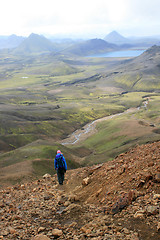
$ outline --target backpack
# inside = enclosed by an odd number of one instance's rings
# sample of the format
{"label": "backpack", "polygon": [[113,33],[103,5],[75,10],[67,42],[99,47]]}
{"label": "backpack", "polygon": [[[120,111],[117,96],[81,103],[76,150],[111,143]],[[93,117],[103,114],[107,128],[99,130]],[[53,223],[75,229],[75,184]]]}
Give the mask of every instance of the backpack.
{"label": "backpack", "polygon": [[56,157],[57,164],[57,168],[60,169],[65,169],[65,165],[63,159],[63,155],[60,154],[60,156]]}

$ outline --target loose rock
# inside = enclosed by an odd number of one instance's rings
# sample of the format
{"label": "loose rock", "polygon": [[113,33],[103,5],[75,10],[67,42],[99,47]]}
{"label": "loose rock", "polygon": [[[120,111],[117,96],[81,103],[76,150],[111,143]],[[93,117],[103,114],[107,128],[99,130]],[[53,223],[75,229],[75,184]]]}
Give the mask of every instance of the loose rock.
{"label": "loose rock", "polygon": [[49,240],[51,239],[46,236],[47,235],[40,234],[38,235],[36,235],[36,236],[31,239],[33,240]]}
{"label": "loose rock", "polygon": [[55,237],[59,237],[63,234],[62,230],[57,229],[53,229],[52,231],[52,235]]}

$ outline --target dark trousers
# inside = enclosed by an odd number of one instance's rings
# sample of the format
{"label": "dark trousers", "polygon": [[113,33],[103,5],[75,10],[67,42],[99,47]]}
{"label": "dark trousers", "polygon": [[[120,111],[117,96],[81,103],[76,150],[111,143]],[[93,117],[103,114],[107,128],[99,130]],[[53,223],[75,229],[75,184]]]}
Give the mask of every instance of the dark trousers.
{"label": "dark trousers", "polygon": [[59,169],[61,168],[57,169],[57,173],[58,181],[60,185],[63,185],[64,177],[64,171],[65,173],[64,169]]}

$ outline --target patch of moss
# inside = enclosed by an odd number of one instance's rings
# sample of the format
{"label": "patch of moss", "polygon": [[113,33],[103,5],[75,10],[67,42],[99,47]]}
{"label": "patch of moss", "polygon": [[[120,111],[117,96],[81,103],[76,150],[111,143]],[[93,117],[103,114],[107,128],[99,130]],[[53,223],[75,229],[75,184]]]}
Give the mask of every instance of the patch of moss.
{"label": "patch of moss", "polygon": [[34,174],[37,176],[42,176],[47,173],[51,174],[52,176],[55,172],[53,165],[53,161],[49,160],[38,160],[36,161],[32,161],[32,165]]}

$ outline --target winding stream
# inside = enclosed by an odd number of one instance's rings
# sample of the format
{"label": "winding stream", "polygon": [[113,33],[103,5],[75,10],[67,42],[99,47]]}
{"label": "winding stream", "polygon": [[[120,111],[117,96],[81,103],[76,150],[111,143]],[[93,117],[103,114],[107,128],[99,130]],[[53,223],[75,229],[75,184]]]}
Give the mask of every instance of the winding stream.
{"label": "winding stream", "polygon": [[82,129],[79,129],[74,132],[61,142],[62,145],[76,144],[79,141],[84,140],[95,132],[95,128],[97,123],[110,119],[114,118],[118,116],[130,113],[139,110],[138,108],[131,108],[121,113],[116,114],[105,117],[95,120],[90,123],[86,124]]}

